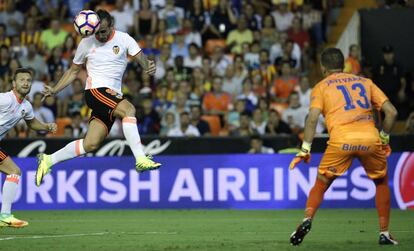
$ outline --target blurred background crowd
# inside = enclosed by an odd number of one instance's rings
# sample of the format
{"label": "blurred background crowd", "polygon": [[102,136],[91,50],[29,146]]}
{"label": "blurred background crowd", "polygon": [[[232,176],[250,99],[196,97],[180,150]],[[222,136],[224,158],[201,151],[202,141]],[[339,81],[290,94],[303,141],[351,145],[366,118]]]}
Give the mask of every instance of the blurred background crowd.
{"label": "blurred background crowd", "polygon": [[[123,80],[123,95],[136,106],[140,135],[181,136],[236,136],[302,134],[310,100],[311,87],[321,79],[317,54],[327,43],[327,37],[336,21],[344,3],[340,0],[191,0],[115,0],[111,1],[73,0],[1,0],[0,7],[0,92],[6,92],[12,88],[12,77],[17,67],[30,67],[33,71],[34,81],[28,98],[33,104],[36,117],[45,122],[57,121],[59,127],[58,134],[52,137],[82,137],[85,133],[90,112],[83,98],[84,83],[87,76],[85,69],[72,84],[54,97],[50,97],[41,103],[43,85],[55,85],[69,67],[80,39],[74,31],[72,24],[73,17],[82,9],[107,9],[114,16],[116,29],[128,33],[138,41],[145,54],[158,62],[155,76],[146,75],[137,63],[129,62]],[[346,72],[372,78],[396,105],[400,112],[400,132],[414,133],[414,102],[413,98],[414,80],[394,56],[394,48],[387,44],[382,48],[383,61],[365,65],[358,45],[352,45],[346,58]],[[27,130],[22,122],[7,137],[51,137]],[[411,1],[380,1],[377,8],[411,8]],[[121,123],[117,121],[111,131],[109,137],[122,137]],[[324,133],[326,129],[322,117],[317,129],[317,133]]]}

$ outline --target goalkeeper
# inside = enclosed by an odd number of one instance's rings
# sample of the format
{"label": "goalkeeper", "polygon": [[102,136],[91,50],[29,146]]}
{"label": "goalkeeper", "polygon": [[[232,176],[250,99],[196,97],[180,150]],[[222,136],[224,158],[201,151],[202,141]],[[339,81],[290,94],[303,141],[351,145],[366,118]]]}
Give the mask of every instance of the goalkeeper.
{"label": "goalkeeper", "polygon": [[[304,220],[291,235],[290,241],[292,245],[299,245],[311,228],[313,218],[322,201],[325,192],[336,178],[342,175],[350,166],[354,158],[359,159],[367,174],[374,182],[376,186],[376,205],[378,213],[380,230],[379,237],[379,244],[383,245],[387,244],[394,245],[398,244],[388,232],[390,209],[390,190],[388,185],[387,164],[387,157],[391,151],[389,144],[389,135],[398,113],[395,108],[384,94],[371,80],[354,75],[343,73],[344,65],[344,57],[340,50],[335,48],[328,48],[321,53],[321,67],[325,78],[314,87],[311,94],[311,102],[309,114],[306,122],[304,140],[301,150],[291,162],[290,169],[294,168],[301,160],[309,164],[310,158],[311,144],[314,137],[316,125],[320,114],[324,114],[330,137],[327,148],[319,165],[318,174],[315,184],[310,192],[306,205]],[[384,112],[385,116],[382,130],[379,133],[375,126],[372,112],[373,108]]]}

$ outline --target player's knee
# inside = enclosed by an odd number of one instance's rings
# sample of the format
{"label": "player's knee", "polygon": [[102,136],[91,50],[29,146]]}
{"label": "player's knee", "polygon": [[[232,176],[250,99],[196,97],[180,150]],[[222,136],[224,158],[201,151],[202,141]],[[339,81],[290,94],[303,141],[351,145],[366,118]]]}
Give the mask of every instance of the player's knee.
{"label": "player's knee", "polygon": [[20,168],[16,166],[17,167],[13,167],[9,174],[13,174],[21,176],[21,169]]}
{"label": "player's knee", "polygon": [[84,142],[84,148],[85,152],[92,152],[98,149],[100,145],[98,142]]}

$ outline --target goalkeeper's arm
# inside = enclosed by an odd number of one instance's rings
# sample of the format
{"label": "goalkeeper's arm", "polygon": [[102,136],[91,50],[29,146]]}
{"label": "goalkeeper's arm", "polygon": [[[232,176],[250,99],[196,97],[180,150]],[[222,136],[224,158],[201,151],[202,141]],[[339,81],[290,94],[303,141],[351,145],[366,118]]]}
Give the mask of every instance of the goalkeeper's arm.
{"label": "goalkeeper's arm", "polygon": [[385,101],[381,108],[381,110],[384,112],[385,116],[384,118],[382,131],[380,133],[381,140],[384,145],[388,144],[389,142],[389,134],[391,131],[396,120],[398,113],[396,109],[393,104],[389,101]]}
{"label": "goalkeeper's arm", "polygon": [[320,109],[316,108],[311,108],[307,117],[305,125],[304,136],[304,140],[302,146],[303,150],[310,152],[310,147],[314,138],[315,132],[316,132],[316,128],[319,118],[321,111]]}

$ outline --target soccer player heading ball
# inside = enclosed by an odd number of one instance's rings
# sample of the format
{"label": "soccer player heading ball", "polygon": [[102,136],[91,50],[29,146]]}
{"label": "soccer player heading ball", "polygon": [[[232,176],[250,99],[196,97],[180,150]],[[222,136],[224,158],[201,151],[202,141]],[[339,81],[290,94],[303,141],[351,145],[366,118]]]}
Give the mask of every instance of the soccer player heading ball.
{"label": "soccer player heading ball", "polygon": [[[389,145],[389,135],[397,115],[397,111],[382,91],[369,79],[350,74],[343,73],[344,65],[344,57],[341,51],[335,48],[327,48],[321,54],[321,68],[326,78],[319,82],[312,90],[310,110],[306,121],[304,141],[301,150],[291,162],[290,166],[291,170],[302,160],[309,164],[311,145],[313,140],[318,119],[321,113],[324,115],[327,125],[330,138],[325,152],[319,166],[316,182],[310,192],[307,202],[303,221],[291,235],[290,239],[291,245],[299,245],[310,230],[313,218],[323,199],[324,194],[335,179],[343,174],[350,166],[354,158],[359,159],[369,177],[374,181],[376,188],[376,205],[378,213],[380,229],[379,244],[389,244],[394,245],[398,244],[388,232],[390,213],[390,190],[388,185],[387,164],[387,158],[391,151]],[[380,110],[385,113],[382,129],[379,133],[375,126],[372,109]]]}
{"label": "soccer player heading ball", "polygon": [[[35,118],[32,105],[25,98],[31,89],[32,81],[32,72],[28,69],[20,68],[15,71],[12,83],[14,88],[10,91],[5,93],[0,93],[0,140],[22,119],[24,119],[29,127],[34,130],[41,131],[56,132],[57,126],[55,123],[44,124]],[[21,170],[2,148],[0,148],[0,171],[7,175],[3,185],[0,220],[0,227],[10,227],[19,228],[27,226],[28,222],[15,218],[11,213],[11,207],[17,192],[21,174]]]}
{"label": "soccer player heading ball", "polygon": [[153,75],[156,71],[155,62],[147,59],[134,39],[126,33],[115,30],[113,17],[105,10],[97,10],[100,21],[100,29],[93,35],[82,39],[77,49],[71,66],[54,87],[45,86],[44,96],[53,96],[75,80],[82,66],[86,61],[87,76],[85,91],[85,99],[88,106],[92,111],[88,131],[84,139],[75,140],[51,155],[43,154],[38,154],[38,167],[36,175],[36,185],[40,187],[43,177],[50,172],[52,166],[60,162],[97,150],[109,132],[116,118],[122,119],[123,132],[136,160],[136,171],[141,172],[160,168],[161,164],[155,162],[144,153],[137,126],[136,112],[134,106],[128,101],[122,97],[121,87],[123,74],[127,65],[127,55],[132,56],[143,68],[147,74]]}

